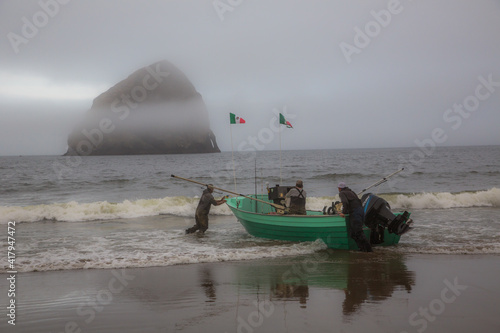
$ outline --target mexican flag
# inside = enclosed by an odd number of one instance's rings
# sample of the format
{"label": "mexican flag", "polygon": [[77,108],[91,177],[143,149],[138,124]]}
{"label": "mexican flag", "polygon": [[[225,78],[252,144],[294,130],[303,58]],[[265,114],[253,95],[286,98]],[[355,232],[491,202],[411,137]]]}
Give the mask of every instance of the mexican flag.
{"label": "mexican flag", "polygon": [[280,124],[286,125],[287,128],[293,128],[290,122],[286,120],[284,116],[280,112],[279,116],[279,120]]}
{"label": "mexican flag", "polygon": [[243,124],[247,122],[242,118],[239,117],[232,113],[230,113],[230,124]]}

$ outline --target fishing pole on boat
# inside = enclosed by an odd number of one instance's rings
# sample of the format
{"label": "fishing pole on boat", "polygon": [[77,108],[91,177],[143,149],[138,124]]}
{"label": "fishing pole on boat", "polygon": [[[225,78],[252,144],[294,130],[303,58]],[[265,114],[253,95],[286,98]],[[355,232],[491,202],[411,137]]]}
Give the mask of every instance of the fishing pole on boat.
{"label": "fishing pole on boat", "polygon": [[378,186],[388,181],[389,178],[403,171],[405,169],[403,168],[402,168],[398,170],[385,177],[381,179],[375,183],[364,189],[358,193],[356,194],[359,196],[370,188]]}
{"label": "fishing pole on boat", "polygon": [[[323,209],[323,214],[326,215],[331,215],[336,213],[339,214],[342,210],[342,203],[338,201],[334,202],[332,202],[332,206],[328,208],[325,205]],[[362,196],[360,195],[369,189],[380,185],[388,181],[389,178],[403,171],[405,169],[403,168],[400,169],[383,178],[371,185],[357,193],[357,196]]]}
{"label": "fishing pole on boat", "polygon": [[[285,210],[284,206],[269,202],[251,197],[231,191],[225,189],[219,188],[214,186],[213,188],[221,191],[229,193],[235,195],[245,197],[245,198],[264,203],[270,205],[279,210]],[[191,179],[180,177],[172,174],[171,177],[194,183],[200,185],[207,186],[210,184],[205,184]]]}

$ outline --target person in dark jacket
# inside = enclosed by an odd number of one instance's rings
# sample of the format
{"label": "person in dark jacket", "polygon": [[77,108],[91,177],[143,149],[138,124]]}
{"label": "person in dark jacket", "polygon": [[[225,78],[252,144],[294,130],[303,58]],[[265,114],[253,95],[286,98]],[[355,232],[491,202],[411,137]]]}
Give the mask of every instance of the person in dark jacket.
{"label": "person in dark jacket", "polygon": [[372,252],[372,248],[364,233],[362,229],[363,225],[364,213],[361,201],[356,194],[349,188],[348,188],[344,182],[340,182],[338,185],[339,196],[343,206],[342,212],[338,215],[345,217],[345,214],[349,214],[349,227],[350,237],[354,239],[360,250],[364,252]]}
{"label": "person in dark jacket", "polygon": [[305,206],[306,202],[306,192],[303,188],[303,180],[297,180],[295,187],[290,189],[290,191],[285,195],[285,199],[286,205],[289,209],[289,214],[300,215],[306,215],[306,210]]}
{"label": "person in dark jacket", "polygon": [[212,205],[217,206],[222,204],[227,201],[223,198],[219,200],[215,200],[212,194],[214,190],[213,185],[209,184],[205,190],[204,190],[197,207],[195,215],[195,224],[193,227],[186,229],[186,234],[193,233],[199,230],[199,233],[204,233],[208,228],[208,216],[210,209]]}

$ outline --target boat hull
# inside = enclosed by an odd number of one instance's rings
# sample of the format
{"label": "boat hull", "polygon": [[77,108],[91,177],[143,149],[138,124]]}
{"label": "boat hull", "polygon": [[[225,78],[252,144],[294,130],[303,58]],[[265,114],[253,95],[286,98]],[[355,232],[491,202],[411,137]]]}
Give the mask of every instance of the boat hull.
{"label": "boat hull", "polygon": [[[263,238],[298,242],[313,241],[320,239],[330,248],[336,249],[357,250],[358,248],[353,239],[349,237],[348,228],[348,217],[343,218],[338,215],[323,215],[322,212],[308,211],[306,215],[279,215],[274,213],[274,209],[269,205],[251,200],[244,197],[235,197],[227,200],[227,204],[233,213],[249,234],[256,237]],[[385,229],[384,239],[384,243],[378,245],[384,246],[393,245],[399,242],[400,236],[390,233]],[[370,239],[370,229],[364,228],[365,235]],[[266,201],[266,196],[258,196],[259,199]]]}

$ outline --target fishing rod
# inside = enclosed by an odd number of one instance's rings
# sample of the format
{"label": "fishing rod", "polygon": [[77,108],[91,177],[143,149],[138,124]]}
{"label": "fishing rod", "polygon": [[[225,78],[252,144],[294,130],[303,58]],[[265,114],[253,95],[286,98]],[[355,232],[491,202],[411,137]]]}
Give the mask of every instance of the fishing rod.
{"label": "fishing rod", "polygon": [[364,192],[373,187],[378,186],[386,182],[391,177],[403,171],[404,169],[405,168],[401,168],[401,169],[396,171],[385,177],[368,187],[362,190],[362,191],[356,194],[359,196]]}
{"label": "fishing rod", "polygon": [[[245,197],[245,198],[264,203],[270,205],[279,210],[285,210],[285,207],[277,204],[254,198],[241,194],[231,191],[213,186],[213,188],[221,191],[233,194],[239,196]],[[197,184],[205,186],[207,186],[210,184],[205,184],[197,181],[182,177],[176,176],[172,174],[171,177],[179,179]]]}

